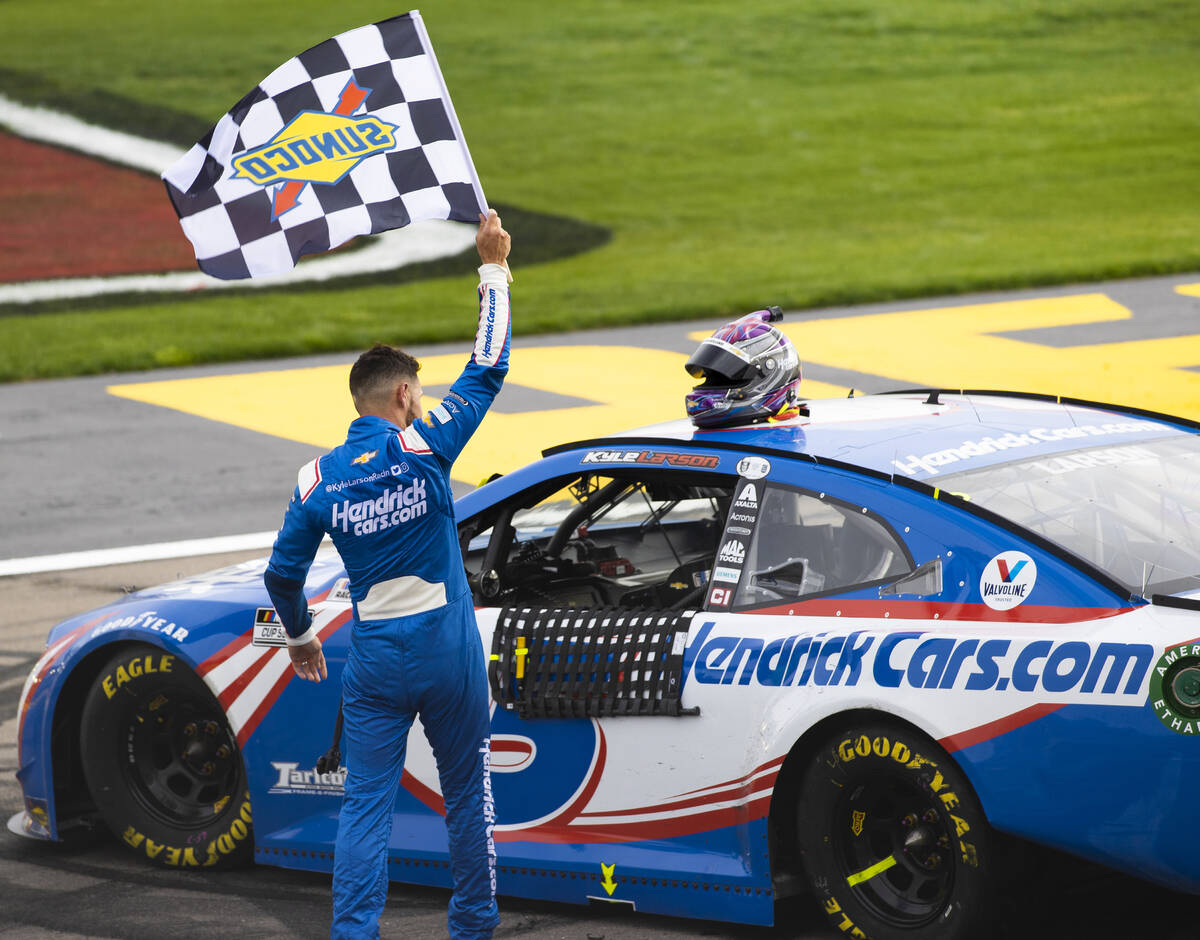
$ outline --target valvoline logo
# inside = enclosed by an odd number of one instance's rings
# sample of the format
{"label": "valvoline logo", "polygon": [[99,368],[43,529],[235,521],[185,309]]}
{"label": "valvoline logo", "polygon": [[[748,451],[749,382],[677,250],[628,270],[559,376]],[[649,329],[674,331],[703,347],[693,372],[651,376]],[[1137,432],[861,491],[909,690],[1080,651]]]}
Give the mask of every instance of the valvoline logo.
{"label": "valvoline logo", "polygon": [[339,100],[332,112],[304,111],[294,117],[266,143],[238,154],[231,161],[235,170],[230,179],[246,179],[259,186],[283,183],[273,196],[272,217],[276,218],[298,205],[301,192],[308,183],[331,185],[337,183],[365,159],[395,149],[397,126],[370,114],[353,115],[363,104],[372,90],[358,87],[352,78],[339,95]]}
{"label": "valvoline logo", "polygon": [[1024,602],[1033,590],[1037,579],[1037,568],[1033,558],[1019,551],[1007,551],[992,558],[985,567],[980,577],[979,590],[982,599],[987,606],[996,610],[1008,610]]}

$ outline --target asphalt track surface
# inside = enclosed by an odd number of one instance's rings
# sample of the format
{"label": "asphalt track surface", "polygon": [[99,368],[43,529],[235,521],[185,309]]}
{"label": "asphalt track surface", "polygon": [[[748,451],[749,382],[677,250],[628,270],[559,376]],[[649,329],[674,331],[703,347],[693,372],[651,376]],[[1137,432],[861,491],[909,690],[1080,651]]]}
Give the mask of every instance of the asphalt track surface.
{"label": "asphalt track surface", "polygon": [[[286,404],[296,388],[312,383],[328,398],[325,381],[332,374],[342,389],[350,355],[0,387],[0,448],[7,485],[1,499],[0,560],[275,529],[297,467],[321,448],[331,431],[297,431]],[[921,385],[1030,388],[1139,404],[1200,418],[1200,275],[811,312],[789,318],[813,396]],[[0,829],[0,938],[77,937],[156,938],[189,934],[300,938],[328,936],[329,877],[267,868],[193,875],[148,869],[103,832],[63,846],[32,842]],[[678,408],[687,377],[657,383],[633,367],[678,365],[719,321],[709,321],[517,341],[534,375],[514,371],[496,410],[505,433],[537,426],[546,436],[530,448],[612,429],[660,420],[658,409]],[[1200,935],[1200,899],[1016,845],[1020,876],[1006,898],[1000,930],[1003,937],[1192,940]],[[264,553],[253,552],[1,577],[0,591],[0,820],[21,808],[16,782],[15,713],[20,689],[52,623],[140,588]],[[832,936],[812,902],[800,897],[779,902],[776,928],[754,928],[504,899],[498,937],[619,939],[700,937],[765,938]],[[382,925],[383,937],[444,938],[447,892],[393,884]],[[967,361],[962,383],[946,381],[950,367],[930,329],[946,331],[947,315],[966,324],[954,347],[1005,362]],[[438,362],[463,362],[467,345],[414,350],[440,375]],[[574,376],[608,376],[608,385],[565,381],[547,363],[566,358]],[[110,386],[154,386],[140,398],[108,392]],[[512,460],[512,454],[494,445],[475,462]],[[967,373],[1010,374],[1013,382],[970,381]],[[842,338],[866,351],[832,359]],[[892,334],[900,312],[910,326]]]}

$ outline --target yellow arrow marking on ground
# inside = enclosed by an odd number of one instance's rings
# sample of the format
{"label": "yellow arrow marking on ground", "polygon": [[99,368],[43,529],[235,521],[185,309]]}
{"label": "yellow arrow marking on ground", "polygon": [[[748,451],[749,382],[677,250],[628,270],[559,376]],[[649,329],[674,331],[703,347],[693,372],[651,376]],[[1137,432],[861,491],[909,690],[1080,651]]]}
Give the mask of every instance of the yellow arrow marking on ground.
{"label": "yellow arrow marking on ground", "polygon": [[[598,403],[517,413],[491,411],[454,466],[454,478],[472,484],[494,472],[509,472],[538,457],[543,448],[567,441],[585,439],[684,416],[683,397],[694,383],[682,367],[687,357],[668,351],[628,347],[560,346],[517,349],[512,352],[509,376],[511,383],[543,391],[575,395]],[[109,393],[304,443],[324,451],[343,442],[347,426],[356,416],[347,388],[349,363],[342,365],[109,386]],[[423,386],[446,386],[459,376],[466,359],[461,353],[423,358],[420,376]],[[806,394],[814,398],[845,395],[845,387],[805,382]],[[427,409],[438,403],[426,397]]]}
{"label": "yellow arrow marking on ground", "polygon": [[617,886],[613,879],[613,875],[615,868],[615,863],[611,865],[607,865],[601,863],[603,878],[601,883],[609,896],[613,894]]}

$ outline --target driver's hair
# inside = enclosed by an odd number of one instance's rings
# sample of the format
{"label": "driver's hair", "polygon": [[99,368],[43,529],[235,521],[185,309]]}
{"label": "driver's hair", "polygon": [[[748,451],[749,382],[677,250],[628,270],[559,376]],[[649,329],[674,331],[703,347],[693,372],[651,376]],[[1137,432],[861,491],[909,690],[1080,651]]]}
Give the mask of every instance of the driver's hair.
{"label": "driver's hair", "polygon": [[349,379],[349,390],[360,413],[365,405],[377,403],[380,398],[390,395],[398,383],[414,381],[420,368],[419,361],[409,354],[393,346],[378,343],[360,355],[351,369]]}

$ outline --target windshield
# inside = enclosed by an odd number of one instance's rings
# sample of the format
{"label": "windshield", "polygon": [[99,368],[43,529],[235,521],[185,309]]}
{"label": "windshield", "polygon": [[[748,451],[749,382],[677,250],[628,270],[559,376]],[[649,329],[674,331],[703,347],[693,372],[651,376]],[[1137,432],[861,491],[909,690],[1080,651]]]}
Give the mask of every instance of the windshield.
{"label": "windshield", "polygon": [[1085,448],[942,477],[940,486],[1041,535],[1097,566],[1136,593],[1173,593],[1200,589],[1200,435],[1177,434],[1132,445]]}

